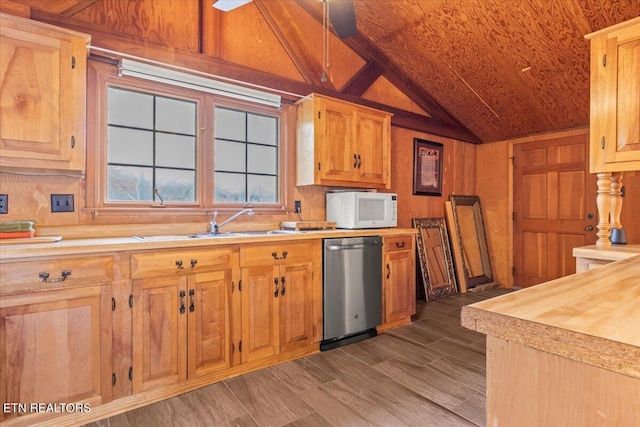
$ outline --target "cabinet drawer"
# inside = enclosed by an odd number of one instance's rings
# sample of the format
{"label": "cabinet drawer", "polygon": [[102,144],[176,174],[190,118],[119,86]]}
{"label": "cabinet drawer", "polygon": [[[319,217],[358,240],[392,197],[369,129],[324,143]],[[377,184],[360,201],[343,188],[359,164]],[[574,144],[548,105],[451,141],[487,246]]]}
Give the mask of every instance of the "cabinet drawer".
{"label": "cabinet drawer", "polygon": [[311,261],[314,257],[314,249],[320,256],[320,245],[318,241],[303,241],[305,242],[264,244],[252,246],[245,246],[240,248],[240,263],[241,267],[261,265],[294,263],[297,262],[306,262]]}
{"label": "cabinet drawer", "polygon": [[29,291],[37,291],[82,285],[110,282],[114,281],[114,261],[113,256],[90,256],[92,257],[47,259],[35,261],[13,262],[0,264],[0,294],[5,294]]}
{"label": "cabinet drawer", "polygon": [[161,276],[170,274],[197,273],[208,270],[227,268],[231,268],[232,262],[233,250],[229,248],[227,249],[205,250],[196,250],[161,252],[154,252],[134,254],[131,257],[131,278],[135,279]]}
{"label": "cabinet drawer", "polygon": [[391,252],[412,250],[413,235],[406,235],[404,236],[398,236],[388,237],[384,238],[385,252]]}

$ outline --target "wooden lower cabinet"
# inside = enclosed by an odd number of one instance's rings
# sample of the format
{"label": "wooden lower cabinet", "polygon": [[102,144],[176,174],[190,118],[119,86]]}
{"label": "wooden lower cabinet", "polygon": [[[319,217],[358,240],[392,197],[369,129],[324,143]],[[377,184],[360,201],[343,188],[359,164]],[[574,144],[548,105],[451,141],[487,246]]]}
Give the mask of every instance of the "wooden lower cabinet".
{"label": "wooden lower cabinet", "polygon": [[320,340],[315,338],[317,328],[314,319],[314,304],[317,300],[314,296],[314,288],[321,288],[321,284],[315,281],[314,263],[310,262],[281,267],[281,286],[279,304],[280,346],[280,352],[289,352],[309,345]]}
{"label": "wooden lower cabinet", "polygon": [[137,392],[178,383],[229,368],[231,364],[231,304],[232,270],[228,268],[224,270],[156,278],[133,280],[133,391]]}
{"label": "wooden lower cabinet", "polygon": [[310,258],[309,262],[302,262],[289,265],[272,265],[247,267],[242,269],[242,339],[241,350],[243,363],[294,350],[310,345],[315,341],[314,304],[314,278],[313,263]]}
{"label": "wooden lower cabinet", "polygon": [[309,242],[274,245],[258,245],[241,249],[242,281],[242,359],[243,363],[278,354],[298,350],[319,341],[321,337],[320,327],[321,323],[321,250],[319,242]]}
{"label": "wooden lower cabinet", "polygon": [[133,282],[133,358],[132,377],[134,393],[144,391],[151,388],[178,383],[186,379],[186,359],[187,351],[186,344],[186,287],[187,276],[137,280]]}
{"label": "wooden lower cabinet", "polygon": [[0,401],[6,403],[25,404],[26,412],[18,411],[0,412],[0,420],[6,421],[24,418],[26,425],[50,417],[48,413],[38,413],[31,410],[31,403],[49,403],[54,402],[87,404],[94,407],[112,400],[112,360],[111,356],[112,330],[112,301],[110,284],[96,285],[21,294],[5,295],[0,296],[0,364],[2,368],[0,379]]}
{"label": "wooden lower cabinet", "polygon": [[239,348],[243,363],[260,359],[274,355],[279,352],[278,302],[276,295],[278,284],[273,283],[279,279],[277,267],[268,266],[243,267],[242,274],[242,288],[241,292],[242,304],[242,338]]}
{"label": "wooden lower cabinet", "polygon": [[290,354],[307,351],[321,338],[321,256],[320,241],[306,241],[302,243],[251,245],[245,247],[195,251],[151,252],[132,255],[133,317],[133,393],[177,385],[203,377],[221,379],[228,369],[229,375],[243,372],[242,364],[247,366],[247,371],[260,367],[263,361],[267,365],[288,357],[285,353]]}
{"label": "wooden lower cabinet", "polygon": [[232,277],[231,269],[200,274],[190,277],[192,284],[188,284],[188,303],[187,316],[188,343],[187,374],[188,378],[195,378],[226,369],[231,366],[231,345]]}
{"label": "wooden lower cabinet", "polygon": [[387,325],[397,323],[409,323],[411,317],[415,312],[415,250],[414,243],[416,238],[412,235],[384,237],[383,242],[384,257],[383,268],[383,323]]}

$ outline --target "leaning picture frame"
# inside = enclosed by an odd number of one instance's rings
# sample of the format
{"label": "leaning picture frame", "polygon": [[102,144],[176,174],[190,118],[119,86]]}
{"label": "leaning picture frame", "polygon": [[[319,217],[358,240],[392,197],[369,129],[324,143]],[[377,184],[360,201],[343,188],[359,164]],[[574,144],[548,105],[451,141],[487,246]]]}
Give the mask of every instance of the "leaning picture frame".
{"label": "leaning picture frame", "polygon": [[414,141],[414,162],[413,195],[442,196],[442,174],[443,152],[443,144],[415,138]]}

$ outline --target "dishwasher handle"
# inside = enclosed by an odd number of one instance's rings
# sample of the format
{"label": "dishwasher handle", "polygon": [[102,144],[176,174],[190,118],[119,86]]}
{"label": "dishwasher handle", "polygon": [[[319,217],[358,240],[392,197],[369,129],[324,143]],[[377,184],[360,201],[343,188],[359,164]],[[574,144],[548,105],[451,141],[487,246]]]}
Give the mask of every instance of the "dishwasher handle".
{"label": "dishwasher handle", "polygon": [[330,251],[349,250],[360,249],[364,249],[366,245],[362,244],[355,244],[351,245],[329,245],[325,246],[325,249]]}

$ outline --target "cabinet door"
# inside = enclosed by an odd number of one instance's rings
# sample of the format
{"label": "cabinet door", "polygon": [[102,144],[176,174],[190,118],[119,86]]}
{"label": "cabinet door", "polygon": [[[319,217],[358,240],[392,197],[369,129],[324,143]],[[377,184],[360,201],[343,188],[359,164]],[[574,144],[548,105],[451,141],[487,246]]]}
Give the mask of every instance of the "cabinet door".
{"label": "cabinet door", "polygon": [[65,30],[55,31],[49,25],[45,28],[30,21],[4,15],[0,27],[0,106],[0,145],[1,151],[0,162],[1,166],[74,170],[84,170],[86,66],[86,46],[89,39],[71,35]]}
{"label": "cabinet door", "polygon": [[412,251],[400,251],[385,253],[384,278],[384,323],[394,322],[395,321],[408,318],[415,312],[415,274],[414,257]]}
{"label": "cabinet door", "polygon": [[356,135],[357,126],[354,113],[353,106],[343,104],[324,99],[319,99],[319,113],[316,140],[317,157],[320,164],[319,176],[321,180],[353,181],[355,168],[357,166]]}
{"label": "cabinet door", "polygon": [[242,364],[247,362],[278,354],[279,348],[278,305],[280,294],[280,278],[278,266],[265,266],[247,267],[242,269],[242,289],[241,293],[242,305],[242,337],[241,352]]}
{"label": "cabinet door", "polygon": [[608,130],[610,140],[605,149],[605,163],[617,163],[633,161],[640,162],[640,24],[638,24],[633,34],[627,33],[611,38],[607,42],[607,61],[611,62],[609,71],[607,75],[607,86],[612,89],[616,107],[610,112],[617,117]]}
{"label": "cabinet door", "polygon": [[224,270],[215,272],[198,274],[189,277],[187,294],[188,299],[188,379],[229,368],[231,364],[231,270]]}
{"label": "cabinet door", "polygon": [[[111,285],[103,285],[48,292],[3,296],[0,300],[0,363],[2,371],[0,378],[0,401],[27,404],[41,402],[75,402],[90,403],[92,407],[111,400],[111,333]],[[16,414],[1,412],[0,420],[14,418]]]}
{"label": "cabinet door", "polygon": [[640,18],[635,18],[634,22],[619,24],[610,32],[594,37],[591,41],[591,71],[590,168],[591,172],[609,172],[632,171],[640,169]]}
{"label": "cabinet door", "polygon": [[174,276],[161,278],[138,280],[133,281],[133,295],[134,299],[133,314],[133,389],[135,393],[155,387],[178,383],[186,379],[186,356],[187,352],[186,343],[186,315],[187,305],[186,284],[187,276]]}
{"label": "cabinet door", "polygon": [[279,306],[280,342],[280,351],[283,352],[292,350],[312,344],[314,337],[313,292],[312,263],[296,264],[281,267]]}
{"label": "cabinet door", "polygon": [[368,113],[364,111],[357,112],[358,134],[358,139],[359,145],[357,152],[356,180],[363,183],[380,184],[390,189],[390,117]]}

